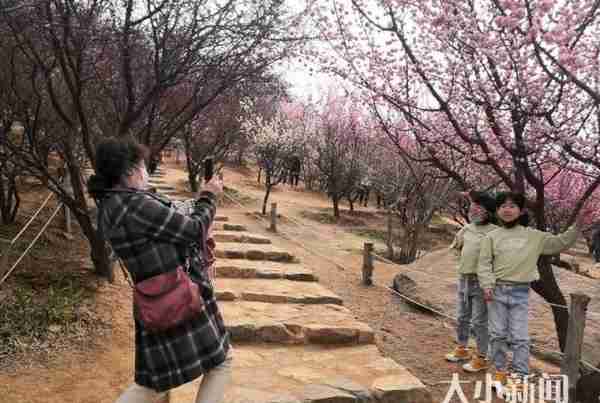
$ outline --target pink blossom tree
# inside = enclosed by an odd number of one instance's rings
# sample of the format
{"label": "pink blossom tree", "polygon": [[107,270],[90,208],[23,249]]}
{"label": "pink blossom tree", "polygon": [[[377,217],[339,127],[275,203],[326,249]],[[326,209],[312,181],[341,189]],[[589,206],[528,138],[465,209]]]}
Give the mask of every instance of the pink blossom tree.
{"label": "pink blossom tree", "polygon": [[[598,100],[573,79],[562,79],[569,73],[559,67],[552,69],[562,75],[553,78],[547,71],[551,59],[540,47],[530,45],[535,36],[524,28],[530,26],[541,31],[543,20],[530,17],[537,10],[553,9],[552,2],[493,1],[477,2],[451,1],[436,3],[384,0],[375,4],[361,0],[352,0],[348,3],[332,2],[330,9],[320,9],[316,21],[339,58],[317,56],[325,69],[353,83],[364,92],[363,102],[369,102],[382,127],[404,156],[412,161],[434,169],[465,190],[480,186],[481,178],[487,178],[498,187],[529,194],[528,208],[537,227],[545,230],[549,220],[548,201],[552,199],[552,180],[557,171],[567,174],[584,172],[587,178],[569,200],[569,215],[562,223],[571,224],[600,186],[600,155],[595,151],[600,140],[596,123]],[[540,280],[531,286],[548,302],[564,306],[566,301],[549,267],[549,259],[540,259]],[[597,1],[585,1],[577,7],[571,2],[561,3],[561,12],[580,21],[587,15],[597,17]],[[594,74],[593,51],[582,52],[576,56],[563,50],[563,60],[566,66],[585,65],[587,74]],[[561,349],[565,346],[568,312],[559,308],[552,308]],[[399,141],[408,135],[418,148],[407,148]],[[576,11],[579,6],[588,13]]]}

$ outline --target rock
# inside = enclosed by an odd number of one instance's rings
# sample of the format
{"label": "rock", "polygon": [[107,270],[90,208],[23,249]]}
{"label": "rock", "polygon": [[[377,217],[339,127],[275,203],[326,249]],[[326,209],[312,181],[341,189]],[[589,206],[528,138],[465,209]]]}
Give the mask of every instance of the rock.
{"label": "rock", "polygon": [[402,374],[396,375],[392,375],[379,378],[374,381],[371,387],[372,392],[377,399],[378,403],[431,403],[431,396],[423,384],[411,375],[407,373],[406,377]]}
{"label": "rock", "polygon": [[393,289],[401,293],[406,293],[413,294],[417,287],[416,282],[405,274],[399,274],[394,277],[393,282]]}
{"label": "rock", "polygon": [[420,310],[436,314],[435,310],[443,313],[444,309],[431,301],[419,295],[417,283],[405,274],[399,274],[394,277],[393,284],[393,289],[404,296],[410,298],[410,300],[405,298],[406,303]]}
{"label": "rock", "polygon": [[293,343],[300,343],[304,340],[302,336],[299,332],[302,330],[297,326],[296,332],[291,331],[290,327],[286,327],[285,325],[281,324],[274,324],[266,326],[262,326],[257,333],[257,340],[266,342]]}
{"label": "rock", "polygon": [[270,269],[266,269],[259,271],[255,271],[255,277],[261,279],[279,279],[283,278],[283,274],[280,270]]}
{"label": "rock", "polygon": [[239,224],[235,224],[223,223],[223,230],[228,231],[246,231],[246,226]]}
{"label": "rock", "polygon": [[309,385],[302,391],[302,398],[304,402],[317,403],[356,403],[357,399],[351,394],[335,388],[325,385]]}
{"label": "rock", "polygon": [[313,325],[311,326],[307,326],[305,331],[307,338],[310,343],[321,344],[343,344],[358,343],[359,336],[359,332],[355,329],[324,327],[317,325]]}
{"label": "rock", "polygon": [[288,280],[295,281],[310,281],[308,282],[318,281],[318,278],[313,273],[308,271],[304,272],[296,271],[298,272],[290,272],[285,274],[284,278]]}
{"label": "rock", "polygon": [[222,301],[233,301],[237,299],[237,295],[232,291],[226,291],[228,290],[222,291],[216,290],[215,292],[215,296],[217,300]]}
{"label": "rock", "polygon": [[352,395],[356,397],[358,402],[362,402],[366,403],[371,401],[372,396],[369,390],[365,387],[347,378],[343,377],[337,377],[330,380],[323,381],[324,384],[333,388],[343,391]]}
{"label": "rock", "polygon": [[219,250],[216,251],[216,256],[219,257],[234,259],[241,259],[245,258],[245,255],[243,251],[233,250],[228,250],[224,251],[222,255],[221,255]]}
{"label": "rock", "polygon": [[217,262],[216,272],[218,277],[231,278],[251,278],[258,277],[256,269],[251,269],[241,268],[233,266],[218,266]]}
{"label": "rock", "polygon": [[300,400],[289,394],[279,395],[261,390],[248,388],[244,387],[245,388],[238,387],[233,390],[227,401],[229,403],[301,403]]}
{"label": "rock", "polygon": [[241,325],[233,325],[235,326],[226,325],[227,329],[229,332],[233,341],[245,342],[256,341],[257,337],[255,325],[245,324]]}
{"label": "rock", "polygon": [[271,239],[267,238],[260,235],[245,233],[237,231],[216,231],[213,235],[216,242],[232,242],[239,243],[262,244],[271,244]]}
{"label": "rock", "polygon": [[[245,257],[249,260],[265,260],[267,257],[267,253],[264,252],[260,250],[250,250],[246,252],[246,256]],[[271,260],[273,259],[268,259]]]}
{"label": "rock", "polygon": [[[266,260],[282,262],[292,262],[295,258],[290,254],[286,252],[280,251],[269,251],[264,253],[265,257]],[[249,256],[248,259],[252,259]]]}
{"label": "rock", "polygon": [[359,334],[358,343],[361,344],[374,344],[375,342],[375,334],[373,331],[367,332],[369,331],[360,331]]}
{"label": "rock", "polygon": [[270,303],[288,303],[290,299],[286,295],[278,294],[271,294],[248,292],[242,292],[242,299],[246,301],[250,301]]}

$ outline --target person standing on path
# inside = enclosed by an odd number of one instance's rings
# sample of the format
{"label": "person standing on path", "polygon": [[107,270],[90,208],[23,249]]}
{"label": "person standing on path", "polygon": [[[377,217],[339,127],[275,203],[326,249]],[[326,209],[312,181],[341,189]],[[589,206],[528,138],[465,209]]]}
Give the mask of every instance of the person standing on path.
{"label": "person standing on path", "polygon": [[[477,270],[480,251],[480,243],[486,234],[498,228],[494,223],[495,202],[494,198],[486,193],[472,191],[467,194],[470,200],[469,215],[470,223],[464,226],[457,234],[450,248],[458,252],[460,259],[458,266],[459,275],[457,301],[457,339],[458,345],[453,351],[446,355],[446,360],[452,362],[470,361],[462,366],[464,370],[470,372],[480,372],[489,368],[489,361],[487,357],[489,340],[488,335],[488,315],[486,303],[477,276]],[[477,345],[477,351],[472,355],[467,346],[472,323]]]}
{"label": "person standing on path", "polygon": [[[479,280],[488,304],[491,345],[491,358],[495,367],[494,384],[498,387],[506,385],[508,380],[507,369],[507,354],[509,350],[513,353],[512,368],[517,378],[526,378],[529,373],[529,341],[528,324],[530,283],[539,279],[537,263],[540,255],[554,255],[566,250],[576,242],[582,214],[578,217],[578,222],[563,233],[556,235],[526,227],[524,209],[526,200],[523,194],[503,191],[496,196],[497,215],[500,227],[486,235],[481,243],[478,271]],[[515,385],[518,389],[522,382],[514,381]]]}
{"label": "person standing on path", "polygon": [[117,403],[151,403],[167,396],[167,391],[203,376],[195,403],[218,403],[223,400],[225,387],[231,380],[231,351],[229,337],[217,305],[213,289],[207,275],[203,253],[206,248],[207,232],[215,216],[217,195],[222,192],[222,182],[217,177],[207,183],[197,196],[191,215],[180,214],[168,199],[144,191],[148,186],[148,175],[145,164],[147,152],[144,147],[130,140],[111,139],[100,143],[96,150],[96,174],[89,179],[88,190],[99,206],[98,227],[103,237],[109,241],[115,253],[121,260],[135,283],[172,271],[183,266],[189,267],[188,276],[198,286],[204,307],[198,315],[175,327],[159,332],[148,332],[139,318],[134,307],[135,339],[135,370],[134,383],[118,398]]}

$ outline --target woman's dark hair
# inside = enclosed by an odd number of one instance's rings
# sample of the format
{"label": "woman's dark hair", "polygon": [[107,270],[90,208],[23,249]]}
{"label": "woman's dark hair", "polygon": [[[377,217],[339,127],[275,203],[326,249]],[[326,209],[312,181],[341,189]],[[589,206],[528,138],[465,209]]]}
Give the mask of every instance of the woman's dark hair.
{"label": "woman's dark hair", "polygon": [[102,197],[107,189],[114,187],[138,165],[143,160],[147,158],[148,153],[147,148],[131,139],[116,139],[113,138],[101,141],[96,147],[96,173],[89,178],[87,185],[89,194],[94,198],[98,199]]}
{"label": "woman's dark hair", "polygon": [[491,223],[496,224],[495,210],[496,212],[496,202],[494,197],[485,192],[475,191],[469,191],[469,197],[473,203],[478,205],[484,208],[487,212],[487,218],[479,225],[485,225]]}
{"label": "woman's dark hair", "polygon": [[[496,195],[496,205],[498,209],[508,200],[512,201],[516,205],[522,210],[525,208],[526,200],[525,196],[521,193],[513,192],[501,192]],[[529,224],[529,214],[525,211],[523,211],[519,218],[509,223],[502,223],[506,228],[511,228],[517,225],[528,226]]]}

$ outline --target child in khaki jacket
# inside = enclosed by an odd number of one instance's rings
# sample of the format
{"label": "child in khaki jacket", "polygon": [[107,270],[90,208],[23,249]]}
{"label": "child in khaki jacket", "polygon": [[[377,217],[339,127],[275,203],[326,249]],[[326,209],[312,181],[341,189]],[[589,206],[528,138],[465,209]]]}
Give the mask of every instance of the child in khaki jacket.
{"label": "child in khaki jacket", "polygon": [[[520,220],[525,203],[523,194],[504,192],[496,195],[497,215],[500,228],[488,233],[482,241],[478,269],[478,277],[488,305],[491,346],[491,357],[495,370],[495,384],[507,384],[507,365],[506,354],[510,349],[513,353],[512,370],[518,377],[526,377],[529,372],[529,350],[528,317],[530,283],[539,278],[537,262],[540,255],[553,255],[565,250],[574,244],[578,236],[577,225],[571,227],[562,234],[554,235],[521,225]],[[508,340],[512,340],[509,349]]]}
{"label": "child in khaki jacket", "polygon": [[[488,351],[489,338],[488,333],[488,315],[486,303],[483,297],[483,292],[479,284],[477,273],[478,261],[480,253],[480,242],[486,234],[498,228],[494,223],[495,201],[493,197],[484,193],[472,191],[467,194],[471,203],[469,209],[469,224],[465,225],[457,234],[450,248],[456,250],[460,257],[458,268],[459,275],[457,299],[457,338],[458,346],[450,353],[446,355],[446,360],[453,362],[471,360],[462,367],[466,372],[479,372],[489,368]],[[472,323],[478,349],[473,355],[467,348]]]}

